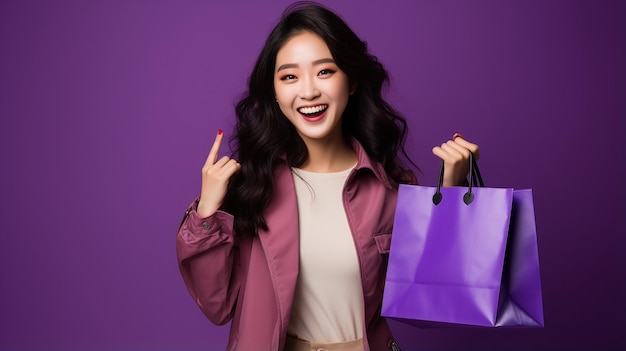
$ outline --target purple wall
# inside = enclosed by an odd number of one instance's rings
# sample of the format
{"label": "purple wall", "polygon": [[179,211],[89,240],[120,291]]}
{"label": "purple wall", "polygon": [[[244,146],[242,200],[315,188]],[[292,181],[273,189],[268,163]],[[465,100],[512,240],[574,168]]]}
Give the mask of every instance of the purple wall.
{"label": "purple wall", "polygon": [[[186,205],[199,192],[200,170],[217,129],[231,130],[234,102],[243,91],[249,71],[266,35],[288,2],[231,1],[214,4],[208,1],[48,1],[2,0],[0,12],[0,350],[220,350],[226,343],[227,328],[213,327],[189,298],[176,267],[174,235]],[[534,188],[547,327],[540,329],[416,329],[393,323],[406,350],[617,350],[626,345],[625,271],[626,147],[626,6],[620,1],[527,0],[523,1],[333,1],[333,5],[388,68],[393,78],[388,97],[411,122],[410,151],[422,169],[421,183],[434,184],[438,163],[429,150],[458,131],[481,144],[481,169],[488,185]]]}

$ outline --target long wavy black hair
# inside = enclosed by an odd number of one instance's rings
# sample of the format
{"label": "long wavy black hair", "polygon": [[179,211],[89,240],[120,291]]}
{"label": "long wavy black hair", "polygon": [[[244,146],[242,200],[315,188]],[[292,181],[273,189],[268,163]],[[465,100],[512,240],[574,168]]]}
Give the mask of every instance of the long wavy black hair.
{"label": "long wavy black hair", "polygon": [[256,234],[259,228],[268,229],[262,212],[271,201],[274,187],[273,174],[275,167],[285,156],[289,166],[298,167],[306,161],[308,154],[306,146],[289,120],[284,116],[275,100],[273,83],[277,53],[287,40],[302,32],[311,32],[321,37],[327,45],[338,67],[347,74],[351,85],[356,84],[356,90],[350,97],[342,117],[342,130],[346,139],[354,138],[360,142],[368,155],[383,166],[390,179],[396,183],[407,182],[403,161],[407,161],[414,165],[406,153],[403,147],[407,132],[407,123],[382,97],[383,86],[388,83],[388,74],[377,58],[369,53],[366,42],[360,40],[341,18],[330,10],[314,2],[297,2],[286,9],[281,19],[268,37],[249,78],[248,89],[236,106],[237,121],[231,141],[235,156],[241,165],[241,170],[232,177],[223,206],[224,209],[235,216],[234,229],[238,235]]}

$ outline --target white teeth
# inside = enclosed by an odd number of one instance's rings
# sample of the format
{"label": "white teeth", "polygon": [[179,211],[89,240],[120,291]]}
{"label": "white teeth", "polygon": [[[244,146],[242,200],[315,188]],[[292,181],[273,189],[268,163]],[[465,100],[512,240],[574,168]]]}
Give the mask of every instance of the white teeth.
{"label": "white teeth", "polygon": [[328,105],[317,105],[319,106],[309,107],[303,107],[298,109],[299,112],[305,114],[313,114],[321,112],[327,109],[328,107]]}

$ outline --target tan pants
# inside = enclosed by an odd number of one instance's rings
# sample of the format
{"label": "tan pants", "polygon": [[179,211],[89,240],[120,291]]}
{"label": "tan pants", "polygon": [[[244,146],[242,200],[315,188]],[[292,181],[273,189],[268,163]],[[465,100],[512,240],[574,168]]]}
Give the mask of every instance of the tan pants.
{"label": "tan pants", "polygon": [[313,343],[293,337],[288,335],[286,341],[285,347],[285,351],[363,351],[363,339],[359,339],[347,342],[333,343],[328,344],[324,343]]}

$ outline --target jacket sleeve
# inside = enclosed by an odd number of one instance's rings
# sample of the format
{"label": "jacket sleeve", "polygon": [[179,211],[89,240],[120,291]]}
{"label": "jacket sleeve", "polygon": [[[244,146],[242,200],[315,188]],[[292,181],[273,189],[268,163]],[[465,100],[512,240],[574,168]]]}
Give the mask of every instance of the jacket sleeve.
{"label": "jacket sleeve", "polygon": [[176,250],[180,272],[191,296],[211,322],[220,325],[227,323],[233,316],[235,304],[239,290],[238,248],[235,244],[233,232],[233,216],[225,212],[219,211],[206,218],[201,218],[195,210],[196,200],[187,210],[178,231],[176,238]]}

